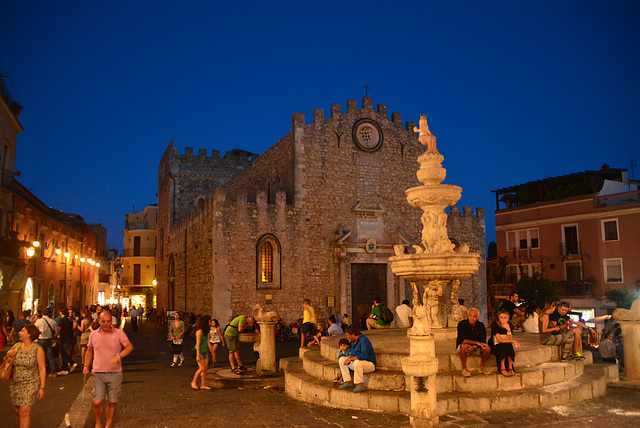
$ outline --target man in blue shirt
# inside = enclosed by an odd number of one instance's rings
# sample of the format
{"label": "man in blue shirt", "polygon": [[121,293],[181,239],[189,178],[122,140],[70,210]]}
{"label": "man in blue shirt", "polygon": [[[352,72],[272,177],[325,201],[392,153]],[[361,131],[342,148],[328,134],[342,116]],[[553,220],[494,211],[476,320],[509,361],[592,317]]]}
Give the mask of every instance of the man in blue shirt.
{"label": "man in blue shirt", "polygon": [[[376,359],[373,347],[369,339],[361,333],[355,325],[347,327],[345,332],[347,338],[351,343],[351,355],[339,358],[339,367],[342,373],[342,377],[345,382],[340,385],[339,389],[347,389],[353,387],[355,382],[356,386],[354,392],[358,393],[367,390],[364,386],[364,373],[369,373],[375,371]],[[350,370],[354,371],[354,378],[352,381]]]}

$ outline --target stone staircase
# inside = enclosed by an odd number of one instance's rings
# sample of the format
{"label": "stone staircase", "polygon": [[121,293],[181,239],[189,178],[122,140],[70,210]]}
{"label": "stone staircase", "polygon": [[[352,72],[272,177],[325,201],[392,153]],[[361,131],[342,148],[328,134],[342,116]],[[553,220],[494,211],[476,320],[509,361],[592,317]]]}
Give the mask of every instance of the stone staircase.
{"label": "stone staircase", "polygon": [[[586,400],[605,394],[607,382],[618,381],[618,371],[616,365],[592,364],[592,355],[586,351],[584,361],[560,362],[560,348],[540,345],[537,334],[517,333],[515,337],[522,346],[522,350],[517,352],[515,364],[516,376],[505,377],[498,373],[494,355],[490,357],[487,365],[492,371],[491,376],[478,373],[479,357],[470,356],[467,365],[472,374],[470,378],[462,377],[460,360],[455,350],[455,329],[445,329],[436,333],[436,356],[438,360],[437,387],[438,416],[459,412],[476,412],[553,406],[562,403]],[[280,368],[285,372],[285,390],[288,395],[301,401],[333,407],[408,414],[410,407],[410,394],[406,386],[410,383],[401,368],[401,359],[409,354],[409,343],[405,329],[381,330],[366,332],[374,347],[378,364],[375,372],[366,375],[365,382],[368,389],[365,393],[356,394],[351,390],[340,390],[332,383],[338,374],[337,357],[339,349],[337,342],[343,335],[323,338],[321,349],[302,348],[298,357],[280,360]]]}

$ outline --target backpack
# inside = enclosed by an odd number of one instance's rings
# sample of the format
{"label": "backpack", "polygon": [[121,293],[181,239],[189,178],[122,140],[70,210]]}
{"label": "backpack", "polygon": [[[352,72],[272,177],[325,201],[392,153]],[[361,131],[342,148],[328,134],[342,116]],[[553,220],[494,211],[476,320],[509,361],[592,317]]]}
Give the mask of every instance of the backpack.
{"label": "backpack", "polygon": [[380,304],[381,315],[381,319],[384,323],[389,324],[394,320],[394,316],[393,313],[386,305]]}

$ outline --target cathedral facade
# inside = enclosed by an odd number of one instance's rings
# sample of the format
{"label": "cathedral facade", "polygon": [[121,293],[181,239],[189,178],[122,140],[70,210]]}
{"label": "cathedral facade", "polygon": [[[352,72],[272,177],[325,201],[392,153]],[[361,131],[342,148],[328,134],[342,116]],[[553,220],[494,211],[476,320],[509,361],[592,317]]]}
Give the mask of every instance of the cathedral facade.
{"label": "cathedral facade", "polygon": [[[334,313],[348,313],[352,319],[368,314],[374,297],[379,296],[392,308],[406,298],[411,298],[411,285],[392,274],[388,260],[396,243],[409,247],[420,242],[422,211],[409,206],[404,190],[417,184],[417,158],[424,150],[413,131],[414,122],[403,124],[400,113],[387,114],[387,107],[380,103],[374,110],[371,97],[365,95],[359,109],[355,100],[347,100],[347,111],[343,113],[339,104],[332,104],[329,117],[320,109],[314,109],[312,122],[306,124],[304,114],[293,113],[291,130],[260,156],[241,150],[229,151],[222,158],[216,150],[211,157],[202,149],[196,157],[190,147],[182,154],[170,143],[159,165],[158,198],[157,291],[159,308],[189,311],[212,315],[224,324],[237,314],[249,314],[256,303],[277,311],[286,323],[293,322],[301,316],[302,299],[309,298],[322,318]],[[448,217],[448,233],[454,243],[465,243],[482,257],[479,273],[461,283],[460,297],[466,299],[466,305],[486,307],[484,210],[466,207],[461,211],[454,205]]]}

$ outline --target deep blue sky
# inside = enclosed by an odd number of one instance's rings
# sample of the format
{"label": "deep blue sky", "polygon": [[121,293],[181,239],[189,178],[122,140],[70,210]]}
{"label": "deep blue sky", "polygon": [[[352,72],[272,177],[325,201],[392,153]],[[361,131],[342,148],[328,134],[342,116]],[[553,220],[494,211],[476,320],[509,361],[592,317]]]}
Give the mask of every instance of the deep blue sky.
{"label": "deep blue sky", "polygon": [[313,108],[324,108],[328,117],[331,103],[339,103],[346,112],[346,99],[362,99],[367,81],[374,104],[387,104],[389,112],[401,113],[404,121],[418,121],[419,114],[426,114],[449,173],[445,182],[464,187],[460,204],[487,209],[487,242],[495,239],[493,212],[496,204],[492,190],[541,178],[600,168],[605,162],[613,167],[629,168],[631,159],[639,159],[640,113],[640,2],[636,1],[291,1],[32,1],[2,0],[0,7],[0,72],[9,76],[8,87],[25,109],[20,118],[25,130],[18,138],[17,169],[23,173],[19,180],[50,205],[107,226],[109,244],[121,249],[124,214],[156,202],[158,162],[171,138],[182,152],[186,147],[229,150],[237,147],[262,153],[290,130],[292,112],[302,112],[310,122]]}

